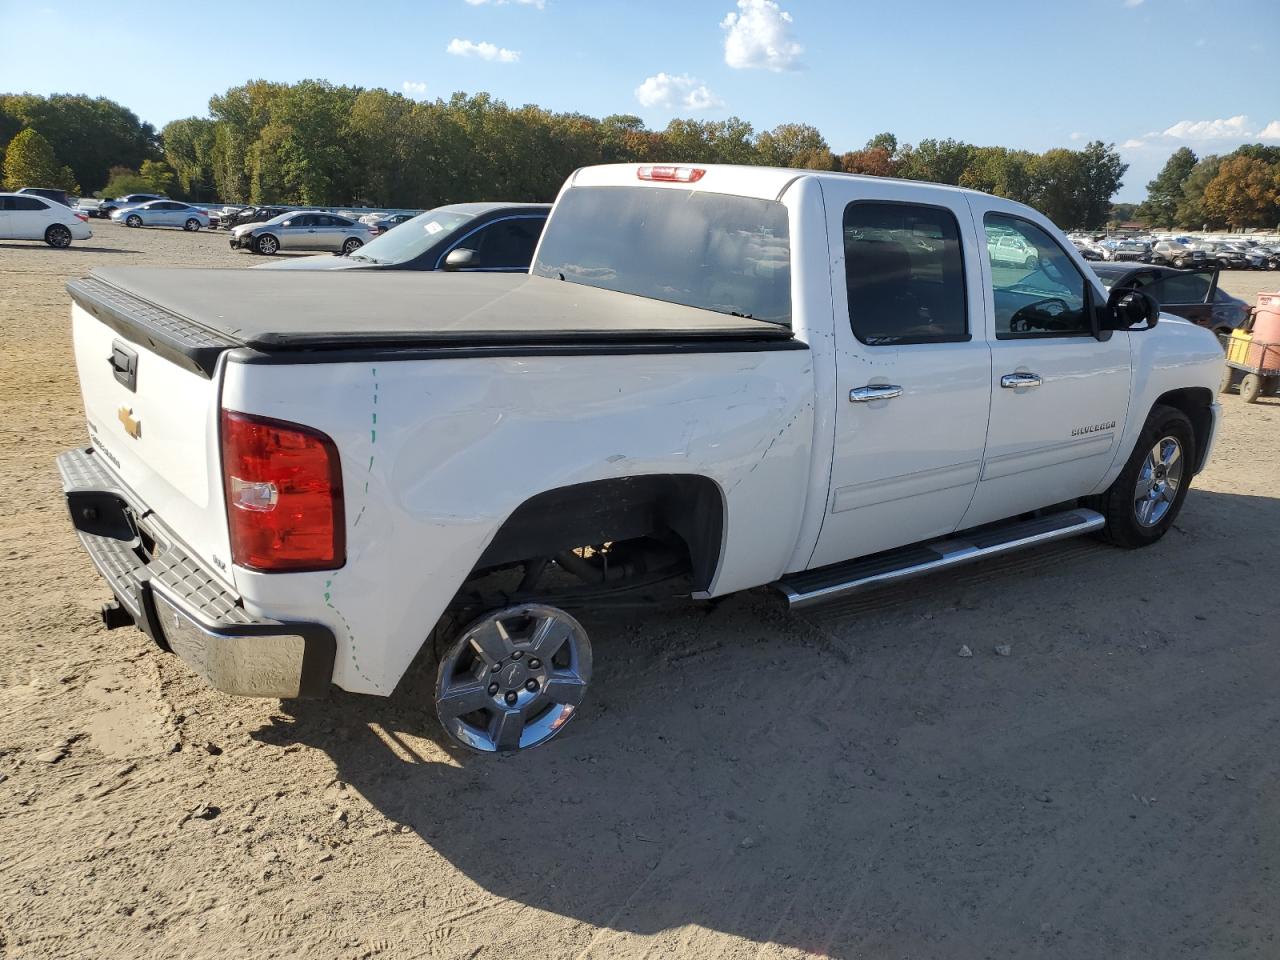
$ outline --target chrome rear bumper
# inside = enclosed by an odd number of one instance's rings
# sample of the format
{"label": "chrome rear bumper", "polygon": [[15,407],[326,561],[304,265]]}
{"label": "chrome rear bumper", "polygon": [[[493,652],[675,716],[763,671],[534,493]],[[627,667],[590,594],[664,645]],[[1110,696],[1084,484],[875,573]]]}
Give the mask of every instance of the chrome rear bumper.
{"label": "chrome rear bumper", "polygon": [[191,557],[182,546],[105,465],[99,455],[91,448],[67,451],[56,458],[71,518],[84,548],[131,620],[163,649],[173,652],[213,687],[233,695],[290,698],[326,695],[332,678],[335,642],[330,628],[318,623],[277,621],[250,617],[233,594]]}

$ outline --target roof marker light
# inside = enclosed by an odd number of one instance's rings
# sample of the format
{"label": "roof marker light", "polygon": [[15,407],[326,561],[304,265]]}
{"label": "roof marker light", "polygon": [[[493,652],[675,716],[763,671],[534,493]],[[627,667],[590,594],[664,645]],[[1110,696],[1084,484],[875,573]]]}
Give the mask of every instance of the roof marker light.
{"label": "roof marker light", "polygon": [[706,169],[683,166],[663,165],[655,165],[653,166],[642,166],[637,169],[637,177],[642,180],[690,183],[699,181],[706,173]]}

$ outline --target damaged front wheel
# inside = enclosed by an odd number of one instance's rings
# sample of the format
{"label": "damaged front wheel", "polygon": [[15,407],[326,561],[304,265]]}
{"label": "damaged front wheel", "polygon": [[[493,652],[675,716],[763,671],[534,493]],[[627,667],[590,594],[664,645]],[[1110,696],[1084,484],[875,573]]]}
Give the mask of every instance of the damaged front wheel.
{"label": "damaged front wheel", "polygon": [[483,752],[512,752],[535,747],[552,738],[567,724],[582,701],[591,675],[591,647],[586,633],[578,621],[560,608],[529,602],[491,612],[472,622],[450,646],[439,664],[435,694],[437,714],[447,733],[461,745]]}

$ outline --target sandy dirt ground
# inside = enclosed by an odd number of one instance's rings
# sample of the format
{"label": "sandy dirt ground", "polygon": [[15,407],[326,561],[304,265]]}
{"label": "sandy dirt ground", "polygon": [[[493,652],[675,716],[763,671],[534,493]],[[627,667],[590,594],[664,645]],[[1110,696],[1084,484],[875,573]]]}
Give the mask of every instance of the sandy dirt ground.
{"label": "sandy dirt ground", "polygon": [[[133,629],[105,632],[96,617],[106,593],[69,529],[52,458],[86,439],[69,343],[66,280],[103,264],[245,265],[219,234],[137,230],[95,222],[95,238],[63,252],[34,244],[0,243],[0,572],[0,958],[15,958],[725,958],[1277,958],[1280,941],[1280,399],[1247,407],[1230,395],[1213,465],[1197,480],[1175,529],[1157,547],[1132,554],[1080,540],[791,617],[764,591],[709,605],[590,617],[598,672],[581,719],[553,744],[527,755],[487,760],[446,747],[418,687],[391,701],[347,695],[305,704],[232,699],[212,691]],[[1280,285],[1279,274],[1226,274],[1224,285],[1244,295]]]}

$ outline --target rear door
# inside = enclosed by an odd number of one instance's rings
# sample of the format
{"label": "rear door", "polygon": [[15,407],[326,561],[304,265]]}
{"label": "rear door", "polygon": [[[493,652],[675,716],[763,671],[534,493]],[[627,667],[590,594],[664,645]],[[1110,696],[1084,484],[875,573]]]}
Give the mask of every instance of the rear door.
{"label": "rear door", "polygon": [[20,239],[42,239],[47,226],[54,222],[50,212],[50,203],[31,194],[11,197],[14,237]]}
{"label": "rear door", "polygon": [[820,566],[951,533],[961,520],[977,485],[986,433],[991,374],[977,239],[963,194],[890,181],[823,180],[822,190],[828,214],[829,246],[837,257],[832,286],[836,344],[836,433],[827,510],[810,566]]}
{"label": "rear door", "polygon": [[18,239],[16,212],[13,207],[13,197],[0,196],[0,239]]}
{"label": "rear door", "polygon": [[993,255],[982,257],[985,291],[992,306],[990,420],[980,482],[963,523],[972,527],[1092,493],[1111,463],[1126,422],[1131,379],[1129,334],[1121,330],[1100,341],[1091,332],[1090,311],[1104,300],[1103,292],[1044,223],[1022,208],[1001,209],[998,199],[971,195],[975,226],[985,231],[992,246],[1011,231],[1020,236],[1034,255],[1033,267],[1003,263]]}

